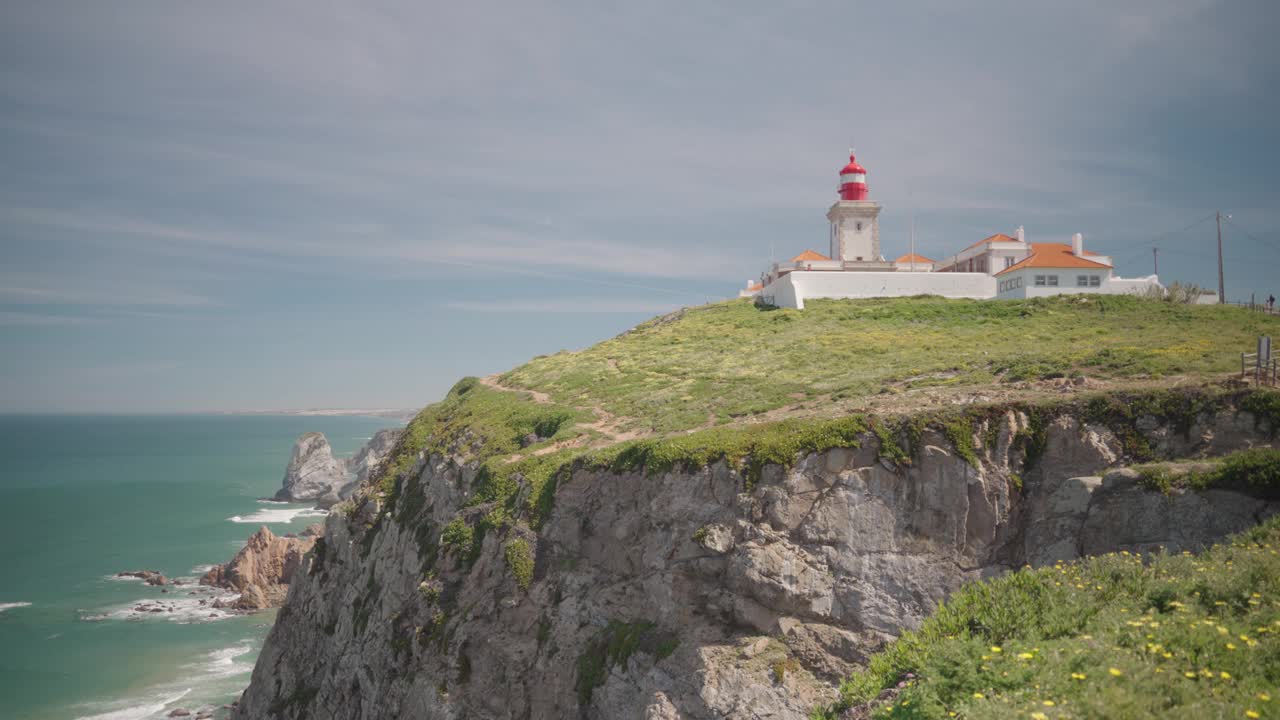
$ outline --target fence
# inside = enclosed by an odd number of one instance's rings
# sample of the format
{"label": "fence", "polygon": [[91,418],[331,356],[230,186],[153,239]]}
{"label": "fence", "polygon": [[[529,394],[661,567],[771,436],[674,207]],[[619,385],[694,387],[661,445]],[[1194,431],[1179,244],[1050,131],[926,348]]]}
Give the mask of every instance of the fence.
{"label": "fence", "polygon": [[1258,338],[1257,353],[1241,353],[1241,368],[1242,378],[1247,379],[1252,374],[1254,380],[1257,385],[1277,386],[1278,368],[1277,358],[1271,352],[1271,338],[1267,336],[1262,336]]}

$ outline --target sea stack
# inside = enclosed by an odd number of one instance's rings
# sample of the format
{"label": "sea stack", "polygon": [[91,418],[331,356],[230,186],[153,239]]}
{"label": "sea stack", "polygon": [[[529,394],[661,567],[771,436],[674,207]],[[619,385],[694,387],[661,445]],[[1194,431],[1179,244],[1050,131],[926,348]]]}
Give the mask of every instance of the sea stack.
{"label": "sea stack", "polygon": [[273,496],[276,500],[294,502],[314,501],[323,506],[335,504],[341,499],[340,492],[351,483],[344,463],[333,457],[331,448],[325,436],[319,432],[307,432],[300,436],[295,443],[290,461],[285,473],[281,489]]}

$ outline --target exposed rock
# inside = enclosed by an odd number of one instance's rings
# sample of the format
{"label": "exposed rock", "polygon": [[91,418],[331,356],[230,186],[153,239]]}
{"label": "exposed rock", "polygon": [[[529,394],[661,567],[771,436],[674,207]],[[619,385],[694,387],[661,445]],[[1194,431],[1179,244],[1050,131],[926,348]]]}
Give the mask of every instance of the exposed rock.
{"label": "exposed rock", "polygon": [[398,429],[385,429],[379,431],[348,460],[335,459],[326,436],[318,432],[307,432],[300,436],[295,443],[281,488],[274,496],[275,500],[293,502],[315,502],[322,507],[329,507],[350,496],[356,487],[368,478],[395,445],[404,430]]}
{"label": "exposed rock", "polygon": [[276,500],[295,502],[314,501],[323,504],[332,504],[340,501],[340,491],[352,483],[342,462],[333,457],[331,447],[323,434],[318,432],[307,432],[300,436],[295,443],[289,464],[284,475],[282,487],[275,495]]}
{"label": "exposed rock", "polygon": [[[365,482],[371,474],[389,454],[404,432],[403,428],[390,428],[377,431],[364,446],[359,449],[353,456],[346,461],[346,468],[350,473],[354,473],[357,484]],[[349,497],[354,487],[342,494],[343,498]]]}
{"label": "exposed rock", "polygon": [[[241,610],[252,610],[279,606],[283,603],[292,576],[301,563],[303,556],[314,546],[316,539],[314,535],[296,538],[277,537],[264,525],[249,538],[246,544],[230,562],[213,567],[200,580],[200,585],[209,585],[239,592],[241,597],[229,606]],[[213,607],[224,607],[215,602]]]}
{"label": "exposed rock", "polygon": [[[358,493],[353,513],[329,515],[322,550],[305,556],[234,718],[415,718],[453,720],[465,717],[626,719],[805,718],[813,707],[837,697],[837,682],[885,641],[914,626],[964,582],[1022,566],[1123,549],[1197,549],[1276,512],[1276,504],[1227,490],[1163,495],[1140,488],[1132,473],[1115,472],[1124,448],[1113,432],[1063,416],[1049,423],[1035,467],[1023,465],[1029,417],[1011,410],[974,434],[977,463],[966,462],[939,431],[925,430],[912,464],[881,463],[876,435],[864,434],[856,446],[800,457],[792,467],[767,466],[753,482],[729,463],[657,474],[578,468],[555,484],[554,505],[536,533],[522,526],[487,530],[474,554],[440,546],[441,532],[455,518],[475,525],[494,508],[473,502],[477,468],[447,456],[422,457],[406,478],[391,509],[371,489]],[[1145,430],[1152,448],[1171,457],[1206,455],[1271,442],[1269,430],[1228,411],[1197,420],[1188,434],[1161,421]],[[535,553],[531,582],[522,588],[508,568],[511,541],[518,538]]]}
{"label": "exposed rock", "polygon": [[141,579],[147,584],[153,586],[164,586],[170,582],[163,574],[158,571],[152,570],[141,570],[139,571],[124,571],[117,573],[116,577],[128,577]]}

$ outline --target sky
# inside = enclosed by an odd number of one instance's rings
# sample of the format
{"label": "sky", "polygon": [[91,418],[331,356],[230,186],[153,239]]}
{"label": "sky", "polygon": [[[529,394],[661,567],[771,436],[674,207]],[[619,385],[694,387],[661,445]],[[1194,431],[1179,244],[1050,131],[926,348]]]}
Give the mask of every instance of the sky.
{"label": "sky", "polygon": [[881,205],[881,247],[890,258],[906,252],[912,215],[919,253],[942,258],[985,236],[1024,225],[1029,241],[1063,241],[1082,231],[1087,248],[1115,256],[1120,275],[1147,275],[1158,245],[1161,278],[1217,288],[1215,212],[1222,210],[1227,294],[1233,301],[1280,291],[1280,214],[1275,167],[1280,166],[1280,6],[1269,0],[906,2],[421,2],[57,2],[8,0],[0,12],[0,412],[158,412],[288,408],[409,408],[437,400],[459,377],[504,371],[540,354],[590,346],[656,314],[730,297],[771,260],[826,247],[826,214],[851,143]]}

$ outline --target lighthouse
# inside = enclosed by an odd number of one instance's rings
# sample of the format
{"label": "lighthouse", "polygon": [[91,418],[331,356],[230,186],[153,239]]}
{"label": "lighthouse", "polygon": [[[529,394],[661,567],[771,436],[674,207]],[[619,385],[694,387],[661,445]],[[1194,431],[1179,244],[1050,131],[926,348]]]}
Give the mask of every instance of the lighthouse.
{"label": "lighthouse", "polygon": [[851,148],[848,162],[839,172],[838,199],[826,213],[830,224],[830,258],[843,262],[845,270],[893,270],[892,263],[885,262],[881,254],[878,227],[878,217],[881,207],[869,198],[866,169],[857,160]]}
{"label": "lighthouse", "polygon": [[866,170],[857,162],[854,154],[851,149],[848,164],[841,169],[840,174],[838,191],[841,200],[852,201],[863,201],[867,200]]}

